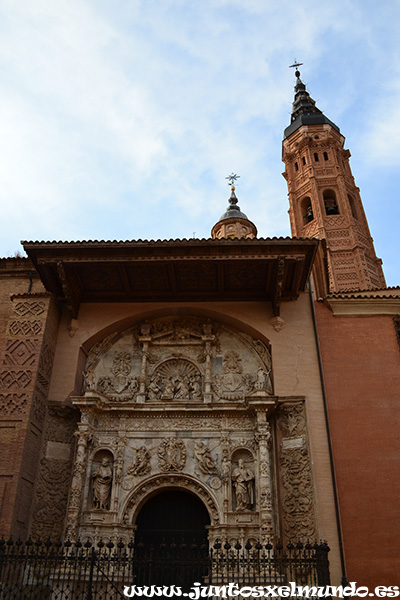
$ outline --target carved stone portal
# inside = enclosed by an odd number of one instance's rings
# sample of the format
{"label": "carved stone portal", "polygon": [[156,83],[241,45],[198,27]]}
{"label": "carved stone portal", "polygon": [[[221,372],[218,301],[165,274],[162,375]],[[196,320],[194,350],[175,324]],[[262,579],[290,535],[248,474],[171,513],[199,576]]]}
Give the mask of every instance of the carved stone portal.
{"label": "carved stone portal", "polygon": [[[73,400],[82,415],[69,505],[68,532],[73,537],[88,537],[92,541],[120,538],[126,542],[134,535],[137,515],[146,499],[162,488],[187,488],[204,502],[210,512],[211,524],[209,531],[210,543],[217,538],[236,540],[246,537],[265,540],[275,536],[295,537],[314,530],[313,491],[305,428],[304,407],[301,402],[279,402],[273,396],[273,380],[271,354],[267,344],[219,323],[198,318],[182,318],[174,316],[143,322],[124,332],[115,332],[91,348],[85,365],[83,395]],[[275,426],[274,409],[278,408]]]}

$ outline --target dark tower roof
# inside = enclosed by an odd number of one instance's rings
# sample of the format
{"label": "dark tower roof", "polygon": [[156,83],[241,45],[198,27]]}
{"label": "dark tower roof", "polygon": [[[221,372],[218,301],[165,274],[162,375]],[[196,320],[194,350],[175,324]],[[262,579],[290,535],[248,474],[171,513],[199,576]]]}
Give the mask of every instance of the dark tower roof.
{"label": "dark tower roof", "polygon": [[233,185],[231,188],[231,195],[229,199],[229,204],[228,208],[224,214],[220,217],[219,221],[231,218],[239,218],[249,220],[247,216],[241,211],[238,205],[238,200],[235,193],[235,188]]}
{"label": "dark tower roof", "polygon": [[222,215],[219,220],[214,226],[211,233],[213,239],[218,238],[253,238],[257,236],[257,228],[240,209],[238,205],[238,200],[235,193],[235,186],[231,184],[231,194],[229,200],[229,205],[226,211]]}
{"label": "dark tower roof", "polygon": [[284,140],[303,125],[328,124],[340,132],[340,128],[331,121],[316,107],[315,102],[310,96],[305,85],[300,78],[300,73],[297,69],[295,73],[297,80],[294,88],[295,92],[294,100],[292,108],[291,123],[284,131]]}

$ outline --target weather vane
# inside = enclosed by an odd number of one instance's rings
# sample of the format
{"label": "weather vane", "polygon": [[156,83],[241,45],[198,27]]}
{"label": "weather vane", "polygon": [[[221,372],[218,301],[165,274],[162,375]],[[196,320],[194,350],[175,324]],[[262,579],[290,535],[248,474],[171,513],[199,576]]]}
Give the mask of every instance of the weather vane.
{"label": "weather vane", "polygon": [[237,174],[231,173],[231,175],[227,176],[228,177],[224,178],[228,180],[228,185],[234,186],[237,179],[241,177]]}
{"label": "weather vane", "polygon": [[295,58],[294,63],[295,64],[290,65],[289,68],[295,68],[297,69],[298,67],[303,65],[303,63],[296,62],[298,61]]}

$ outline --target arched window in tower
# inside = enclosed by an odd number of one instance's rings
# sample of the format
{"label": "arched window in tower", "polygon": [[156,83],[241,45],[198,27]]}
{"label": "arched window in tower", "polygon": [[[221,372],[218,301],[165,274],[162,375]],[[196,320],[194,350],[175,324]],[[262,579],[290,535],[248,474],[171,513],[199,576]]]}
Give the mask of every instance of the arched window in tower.
{"label": "arched window in tower", "polygon": [[317,154],[315,151],[314,156],[315,163],[316,162],[320,161],[319,160],[318,152]]}
{"label": "arched window in tower", "polygon": [[348,194],[348,198],[352,214],[353,218],[358,219],[356,207],[354,199],[350,194]]}
{"label": "arched window in tower", "polygon": [[304,156],[302,158],[302,165],[305,166],[306,164],[306,160]]}
{"label": "arched window in tower", "polygon": [[328,153],[325,151],[323,152],[324,160],[327,161],[329,160]]}
{"label": "arched window in tower", "polygon": [[326,215],[330,216],[331,215],[335,215],[339,214],[339,208],[337,203],[336,196],[335,192],[332,190],[325,190],[323,193],[324,204],[325,208]]}
{"label": "arched window in tower", "polygon": [[305,225],[314,220],[314,216],[313,211],[311,200],[309,196],[307,196],[301,201],[301,205],[303,218],[304,225]]}
{"label": "arched window in tower", "polygon": [[295,163],[295,170],[298,171],[299,169],[298,163],[296,161]]}

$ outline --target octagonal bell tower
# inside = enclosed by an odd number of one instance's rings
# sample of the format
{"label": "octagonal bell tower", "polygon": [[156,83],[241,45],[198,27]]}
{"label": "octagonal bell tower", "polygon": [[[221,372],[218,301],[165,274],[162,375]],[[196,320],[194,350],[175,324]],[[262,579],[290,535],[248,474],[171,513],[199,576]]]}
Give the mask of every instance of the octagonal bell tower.
{"label": "octagonal bell tower", "polygon": [[339,128],[317,108],[300,77],[300,73],[297,69],[295,91],[290,125],[286,128],[284,134],[282,159],[286,166],[284,174],[288,184],[290,209],[289,210],[292,234],[297,237],[318,237],[326,240],[330,291],[335,292],[355,290],[371,290],[386,287],[380,259],[376,255],[358,188],[355,183],[349,163],[350,152],[344,149],[345,138],[341,135]]}

